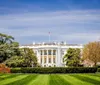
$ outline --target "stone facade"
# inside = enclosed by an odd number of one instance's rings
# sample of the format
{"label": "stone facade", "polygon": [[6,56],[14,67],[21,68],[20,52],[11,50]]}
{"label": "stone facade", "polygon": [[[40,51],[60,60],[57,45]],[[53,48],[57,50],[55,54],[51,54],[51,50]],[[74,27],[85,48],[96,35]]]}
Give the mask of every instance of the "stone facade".
{"label": "stone facade", "polygon": [[63,56],[66,54],[67,50],[67,49],[72,48],[78,48],[82,50],[83,46],[83,45],[72,44],[60,43],[55,43],[57,42],[51,43],[46,43],[42,42],[44,43],[34,43],[30,45],[24,45],[19,47],[22,48],[32,48],[36,55],[38,59],[38,63],[43,67],[64,67],[65,65],[63,62]]}

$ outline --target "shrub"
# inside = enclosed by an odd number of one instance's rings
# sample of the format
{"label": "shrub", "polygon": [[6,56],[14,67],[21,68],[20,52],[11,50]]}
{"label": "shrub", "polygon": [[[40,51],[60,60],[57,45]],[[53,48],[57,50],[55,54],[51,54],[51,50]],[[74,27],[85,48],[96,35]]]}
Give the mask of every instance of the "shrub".
{"label": "shrub", "polygon": [[97,69],[96,67],[69,67],[71,68],[65,67],[52,67],[48,68],[50,67],[45,68],[39,67],[41,68],[37,67],[31,68],[27,68],[23,67],[25,68],[12,68],[11,71],[13,73],[40,73],[44,74],[47,73],[45,74],[52,73],[94,73],[98,70]]}
{"label": "shrub", "polygon": [[98,68],[100,68],[100,65],[97,65]]}
{"label": "shrub", "polygon": [[4,64],[0,64],[0,73],[10,73],[10,68],[8,67]]}
{"label": "shrub", "polygon": [[21,70],[21,68],[11,68],[11,73],[22,73]]}
{"label": "shrub", "polygon": [[100,72],[100,68],[99,67],[97,72]]}

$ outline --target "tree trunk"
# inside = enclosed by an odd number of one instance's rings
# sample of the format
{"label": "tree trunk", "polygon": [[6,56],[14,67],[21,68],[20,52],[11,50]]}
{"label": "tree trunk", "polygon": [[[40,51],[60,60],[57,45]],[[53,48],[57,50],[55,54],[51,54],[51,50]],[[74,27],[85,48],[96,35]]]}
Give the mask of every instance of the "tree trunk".
{"label": "tree trunk", "polygon": [[94,66],[98,65],[96,64],[98,63],[94,62]]}

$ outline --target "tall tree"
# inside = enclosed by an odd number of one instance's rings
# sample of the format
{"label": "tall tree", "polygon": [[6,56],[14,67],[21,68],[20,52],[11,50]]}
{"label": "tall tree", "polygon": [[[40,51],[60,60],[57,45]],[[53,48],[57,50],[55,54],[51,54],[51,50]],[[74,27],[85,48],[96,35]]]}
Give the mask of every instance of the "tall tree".
{"label": "tall tree", "polygon": [[17,56],[14,56],[8,59],[4,62],[7,66],[12,67],[34,67],[38,66],[37,61],[37,56],[36,58],[35,54],[32,49],[27,48],[23,48],[19,50],[21,50],[21,55]]}
{"label": "tall tree", "polygon": [[13,36],[12,38],[12,36],[0,33],[0,44],[11,43],[13,42],[14,38]]}
{"label": "tall tree", "polygon": [[16,42],[14,42],[14,38],[12,36],[0,33],[0,63],[1,63],[7,59],[14,55],[16,55],[16,52],[18,55],[18,51],[19,47],[18,49],[19,44]]}
{"label": "tall tree", "polygon": [[37,62],[37,58],[33,50],[29,48],[23,48],[23,55],[25,58],[25,62],[23,63],[28,64],[25,66],[30,67],[31,66],[32,68],[33,66],[36,67],[38,63]]}
{"label": "tall tree", "polygon": [[89,43],[84,46],[83,53],[83,60],[89,60],[93,62],[94,62],[94,66],[96,66],[97,62],[100,62],[100,42],[91,42]]}
{"label": "tall tree", "polygon": [[66,64],[66,66],[78,66],[80,63],[80,49],[76,48],[77,49],[71,48],[70,47],[67,51],[67,52],[64,57],[63,60]]}
{"label": "tall tree", "polygon": [[4,64],[5,64],[10,67],[24,67],[25,65],[24,64],[25,58],[22,56],[14,56],[10,58],[5,61],[4,60]]}

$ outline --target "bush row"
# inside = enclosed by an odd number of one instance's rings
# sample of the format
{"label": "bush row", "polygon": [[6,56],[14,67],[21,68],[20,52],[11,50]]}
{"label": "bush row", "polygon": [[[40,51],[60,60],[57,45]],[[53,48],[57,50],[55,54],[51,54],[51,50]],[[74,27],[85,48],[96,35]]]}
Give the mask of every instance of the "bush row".
{"label": "bush row", "polygon": [[98,68],[98,72],[100,72],[100,68]]}
{"label": "bush row", "polygon": [[56,67],[44,68],[40,67],[42,68],[38,67],[31,68],[27,68],[23,67],[25,68],[11,68],[11,72],[14,73],[40,73],[44,74],[47,73],[45,74],[52,73],[94,73],[98,70],[97,69],[96,67],[69,67],[71,68],[67,67]]}

